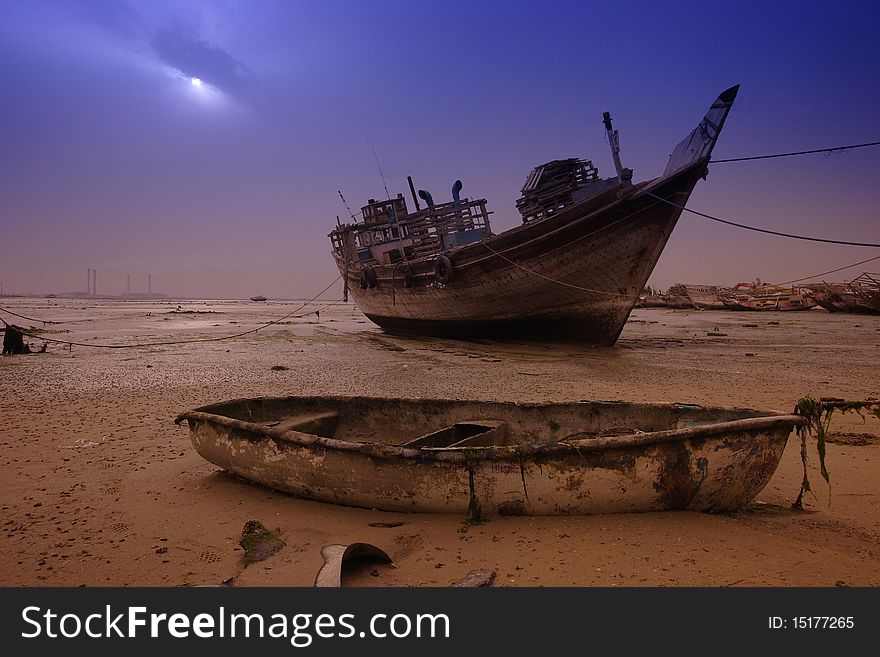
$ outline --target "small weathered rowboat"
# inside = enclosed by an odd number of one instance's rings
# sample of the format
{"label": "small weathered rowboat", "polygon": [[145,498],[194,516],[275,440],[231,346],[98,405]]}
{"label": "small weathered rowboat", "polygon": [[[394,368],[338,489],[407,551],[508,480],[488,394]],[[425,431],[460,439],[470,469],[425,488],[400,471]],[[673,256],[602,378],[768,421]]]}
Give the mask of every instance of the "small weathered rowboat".
{"label": "small weathered rowboat", "polygon": [[706,408],[691,404],[642,404],[604,401],[540,404],[349,397],[288,397],[243,399],[204,406],[181,414],[175,421],[189,423],[191,440],[199,454],[210,462],[251,481],[306,498],[347,505],[393,511],[464,513],[478,501],[485,513],[544,515],[604,513],[663,510],[732,511],[750,502],[766,484],[777,467],[792,428],[806,422],[801,416],[736,408]]}

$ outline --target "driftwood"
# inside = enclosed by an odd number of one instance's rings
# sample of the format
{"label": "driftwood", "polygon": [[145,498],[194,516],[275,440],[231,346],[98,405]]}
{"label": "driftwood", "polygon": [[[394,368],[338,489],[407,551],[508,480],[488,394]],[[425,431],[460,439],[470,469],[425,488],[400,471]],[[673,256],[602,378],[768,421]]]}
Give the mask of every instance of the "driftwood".
{"label": "driftwood", "polygon": [[3,342],[3,355],[14,355],[31,353],[30,347],[24,341],[24,335],[21,328],[13,325],[7,325],[5,330]]}

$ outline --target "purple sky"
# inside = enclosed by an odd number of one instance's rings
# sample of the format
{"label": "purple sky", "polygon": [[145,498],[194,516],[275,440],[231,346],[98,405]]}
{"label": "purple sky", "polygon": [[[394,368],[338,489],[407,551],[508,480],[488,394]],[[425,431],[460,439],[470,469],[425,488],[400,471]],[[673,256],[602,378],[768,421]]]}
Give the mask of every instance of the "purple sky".
{"label": "purple sky", "polygon": [[[391,193],[407,192],[406,175],[444,201],[456,177],[464,182],[463,195],[488,198],[496,232],[519,224],[514,200],[531,167],[553,158],[591,157],[604,177],[614,173],[601,122],[602,111],[610,111],[621,134],[622,159],[639,180],[659,175],[673,146],[694,127],[718,92],[737,82],[743,86],[714,154],[722,158],[880,140],[880,3],[875,2],[668,2],[372,2],[42,0],[0,1],[0,278],[7,293],[83,291],[88,267],[98,268],[98,293],[119,294],[130,272],[133,292],[144,290],[150,272],[154,290],[182,296],[309,297],[336,277],[326,235],[345,210],[335,191],[340,188],[353,209],[384,194],[372,150],[377,152]],[[877,193],[880,188],[880,147],[837,154],[713,166],[708,181],[700,183],[688,207],[736,221],[820,237],[880,242]],[[796,278],[880,254],[877,249],[814,245],[740,231],[685,214],[673,235],[650,281],[663,288],[677,281],[731,284],[758,276],[770,282]],[[835,276],[849,279],[859,268]]]}

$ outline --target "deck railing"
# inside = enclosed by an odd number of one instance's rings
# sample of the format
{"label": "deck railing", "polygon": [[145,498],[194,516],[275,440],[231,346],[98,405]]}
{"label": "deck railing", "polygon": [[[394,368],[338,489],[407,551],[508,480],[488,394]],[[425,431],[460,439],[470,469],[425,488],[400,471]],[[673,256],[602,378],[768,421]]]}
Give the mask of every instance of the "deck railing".
{"label": "deck railing", "polygon": [[[457,202],[438,204],[402,218],[396,222],[387,222],[379,224],[349,224],[341,226],[329,234],[334,250],[340,255],[345,255],[345,241],[350,234],[358,251],[365,250],[375,245],[401,242],[412,249],[413,258],[428,257],[443,251],[448,240],[443,240],[448,236],[479,230],[487,237],[490,233],[489,212],[484,199],[475,200],[463,199]],[[353,259],[355,254],[346,254]],[[361,260],[368,261],[363,256]]]}

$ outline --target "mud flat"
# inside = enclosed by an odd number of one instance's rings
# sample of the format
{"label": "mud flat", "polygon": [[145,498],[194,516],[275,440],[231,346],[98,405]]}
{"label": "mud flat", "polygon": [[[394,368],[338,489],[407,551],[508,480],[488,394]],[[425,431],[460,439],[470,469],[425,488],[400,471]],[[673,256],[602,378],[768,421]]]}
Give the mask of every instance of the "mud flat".
{"label": "mud flat", "polygon": [[[827,461],[832,480],[830,501],[811,446],[810,477],[817,496],[806,498],[807,512],[790,511],[802,477],[798,441],[791,437],[779,470],[755,503],[737,513],[718,515],[680,512],[576,517],[495,517],[480,526],[464,526],[463,515],[408,515],[334,506],[292,497],[240,481],[202,460],[190,446],[187,429],[172,424],[179,411],[223,399],[264,395],[320,394],[466,398],[515,401],[559,401],[586,399],[683,402],[790,410],[802,394],[858,399],[880,395],[876,365],[880,360],[880,318],[824,313],[735,313],[645,309],[634,312],[616,347],[604,349],[545,344],[398,338],[381,333],[350,304],[332,303],[315,314],[293,318],[256,333],[226,341],[124,349],[49,346],[47,353],[0,358],[0,462],[4,470],[0,499],[0,585],[215,585],[230,578],[242,585],[311,585],[320,566],[322,545],[370,542],[384,549],[398,565],[354,578],[353,585],[448,585],[477,568],[497,571],[495,585],[880,586],[880,441],[880,422],[851,415],[836,417],[831,430],[870,437],[829,444]],[[4,299],[4,306],[20,314],[65,323],[45,325],[15,318],[16,324],[43,328],[46,337],[79,342],[110,344],[216,337],[248,330],[297,309],[297,302],[178,301],[158,302]],[[255,518],[277,533],[287,545],[275,556],[244,568],[239,541],[244,523]]]}

